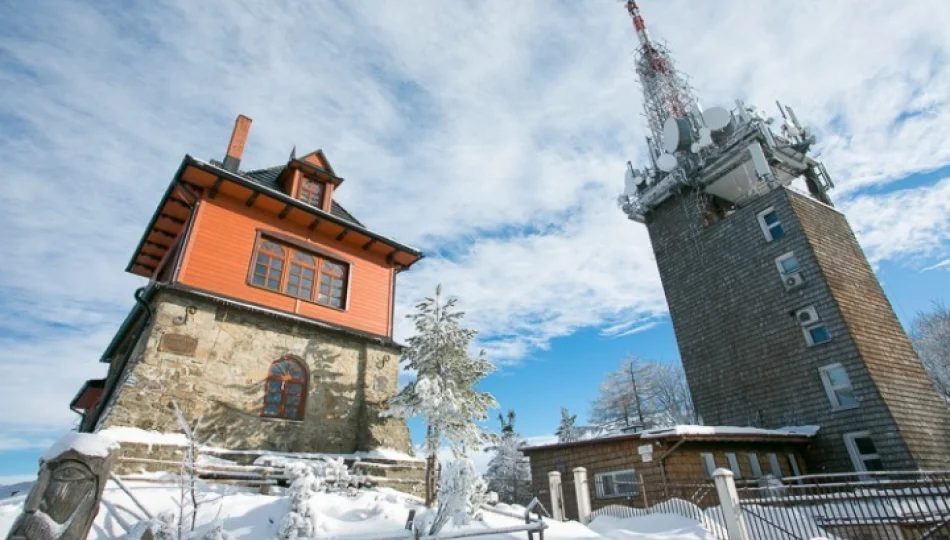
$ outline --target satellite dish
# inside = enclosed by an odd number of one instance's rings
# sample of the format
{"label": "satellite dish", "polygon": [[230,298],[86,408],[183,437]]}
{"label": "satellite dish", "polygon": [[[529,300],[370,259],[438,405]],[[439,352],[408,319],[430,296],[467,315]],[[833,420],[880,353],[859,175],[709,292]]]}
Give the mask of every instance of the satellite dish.
{"label": "satellite dish", "polygon": [[669,153],[663,153],[657,160],[657,165],[659,169],[665,172],[669,172],[675,169],[678,163],[676,157]]}
{"label": "satellite dish", "polygon": [[665,150],[670,153],[688,149],[692,141],[692,135],[690,123],[686,118],[669,117],[664,123],[663,136]]}
{"label": "satellite dish", "polygon": [[720,131],[726,129],[732,121],[732,115],[728,109],[721,107],[713,107],[703,111],[703,119],[709,129],[713,131]]}

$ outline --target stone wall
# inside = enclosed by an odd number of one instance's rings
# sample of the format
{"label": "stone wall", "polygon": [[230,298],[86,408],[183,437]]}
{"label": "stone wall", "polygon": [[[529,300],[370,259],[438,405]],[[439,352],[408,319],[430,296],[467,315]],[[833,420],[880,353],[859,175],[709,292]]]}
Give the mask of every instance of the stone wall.
{"label": "stone wall", "polygon": [[[179,432],[171,402],[175,399],[189,420],[203,415],[204,432],[201,440],[212,436],[211,445],[237,449],[265,449],[290,452],[348,453],[385,447],[411,453],[411,443],[405,421],[380,416],[387,401],[397,391],[399,350],[395,346],[321,326],[251,311],[181,291],[162,289],[150,300],[154,315],[136,348],[113,403],[106,407],[97,427],[126,426],[165,432]],[[305,361],[309,378],[305,413],[303,421],[261,418],[265,381],[270,363],[288,354]]]}
{"label": "stone wall", "polygon": [[[892,408],[907,407],[906,400],[884,400],[878,385],[886,382],[884,371],[870,371],[865,356],[872,347],[884,347],[882,358],[892,358],[924,380],[919,364],[907,347],[905,338],[891,311],[845,219],[834,209],[785,189],[776,189],[712,225],[704,225],[705,205],[695,192],[686,191],[664,202],[649,218],[648,227],[681,355],[696,409],[707,425],[750,425],[770,428],[811,423],[822,427],[810,458],[812,472],[854,470],[842,436],[849,431],[869,430],[887,469],[917,468],[917,464],[894,420]],[[847,372],[860,405],[856,409],[832,410],[818,368],[840,362]],[[830,342],[808,348],[794,311],[813,305],[833,337]],[[774,260],[791,250],[799,262],[805,286],[786,291]],[[771,206],[777,213],[785,232],[784,237],[768,243],[759,226],[756,214]],[[849,287],[851,294],[872,298],[861,316],[842,316],[842,291]],[[875,320],[875,312],[888,320],[885,335],[856,330]],[[928,406],[920,423],[942,422],[947,410]],[[826,277],[843,267],[852,274],[831,288]],[[915,387],[911,394],[925,391]],[[823,252],[816,255],[817,244]]]}

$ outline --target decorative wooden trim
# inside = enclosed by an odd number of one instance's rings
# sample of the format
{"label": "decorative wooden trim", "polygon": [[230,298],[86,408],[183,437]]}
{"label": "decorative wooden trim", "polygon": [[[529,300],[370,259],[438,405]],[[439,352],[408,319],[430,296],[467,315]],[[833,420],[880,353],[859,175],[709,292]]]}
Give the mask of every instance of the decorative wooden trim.
{"label": "decorative wooden trim", "polygon": [[339,241],[343,240],[348,234],[350,230],[345,228],[336,236],[335,240]]}
{"label": "decorative wooden trim", "polygon": [[316,229],[319,224],[320,224],[321,220],[318,216],[316,219],[315,217],[313,221],[307,228],[312,231]]}
{"label": "decorative wooden trim", "polygon": [[147,246],[152,247],[158,249],[166,250],[170,248],[173,244],[168,245],[164,245],[153,242],[147,240],[144,242],[144,246]]}
{"label": "decorative wooden trim", "polygon": [[190,205],[186,202],[171,196],[168,199],[169,202],[177,204],[187,209],[191,210],[191,205]]}
{"label": "decorative wooden trim", "polygon": [[286,218],[292,208],[292,206],[288,204],[289,205],[285,205],[284,209],[279,213],[278,218],[278,219],[282,220]]}
{"label": "decorative wooden trim", "polygon": [[216,198],[221,185],[225,179],[219,176],[208,193],[208,198],[212,200]]}
{"label": "decorative wooden trim", "polygon": [[183,225],[185,222],[185,220],[170,215],[166,213],[160,213],[159,216],[179,225]]}
{"label": "decorative wooden trim", "polygon": [[362,250],[367,250],[371,247],[377,242],[376,239],[370,239],[367,243],[362,246]]}
{"label": "decorative wooden trim", "polygon": [[176,234],[171,233],[162,229],[160,229],[157,227],[153,227],[152,231],[162,236],[164,236],[170,238],[175,238]]}
{"label": "decorative wooden trim", "polygon": [[148,253],[142,252],[138,254],[141,257],[145,257],[152,260],[157,261],[161,261],[163,257],[159,257]]}
{"label": "decorative wooden trim", "polygon": [[249,207],[253,206],[260,193],[261,192],[254,191],[246,201],[245,206]]}
{"label": "decorative wooden trim", "polygon": [[393,264],[394,260],[394,258],[400,251],[399,249],[395,248],[394,247],[393,251],[388,254],[386,258],[386,262],[389,264]]}

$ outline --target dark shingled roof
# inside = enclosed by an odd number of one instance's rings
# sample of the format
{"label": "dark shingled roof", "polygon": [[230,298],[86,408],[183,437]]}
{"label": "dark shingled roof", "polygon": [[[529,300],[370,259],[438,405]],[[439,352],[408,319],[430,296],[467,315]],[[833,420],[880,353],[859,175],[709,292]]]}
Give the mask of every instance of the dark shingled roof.
{"label": "dark shingled roof", "polygon": [[[268,168],[249,171],[241,171],[239,174],[263,186],[283,192],[283,187],[278,183],[278,179],[285,166],[276,166]],[[343,207],[334,200],[331,203],[331,214],[342,219],[349,221],[360,226],[364,225],[359,221]]]}

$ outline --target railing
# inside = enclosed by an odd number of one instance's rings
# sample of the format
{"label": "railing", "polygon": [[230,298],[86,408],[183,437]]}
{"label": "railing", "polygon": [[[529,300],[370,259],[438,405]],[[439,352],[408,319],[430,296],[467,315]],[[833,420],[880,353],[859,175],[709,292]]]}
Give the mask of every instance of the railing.
{"label": "railing", "polygon": [[[736,492],[739,499],[739,513],[751,540],[810,540],[817,537],[835,540],[899,540],[950,539],[950,471],[918,472],[848,473],[789,477],[778,480],[767,477],[759,483],[737,482]],[[634,495],[618,499],[592,512],[591,517],[606,516],[629,518],[661,513],[675,514],[698,521],[714,536],[722,540],[728,540],[723,512],[716,489],[711,482],[707,484],[638,485]],[[609,501],[594,499],[596,505]]]}
{"label": "railing", "polygon": [[950,514],[950,471],[920,472],[848,473],[789,477],[769,485],[737,488],[743,516],[751,536],[756,539],[810,539],[816,537],[830,538],[903,540],[925,538],[950,538],[946,530]]}

